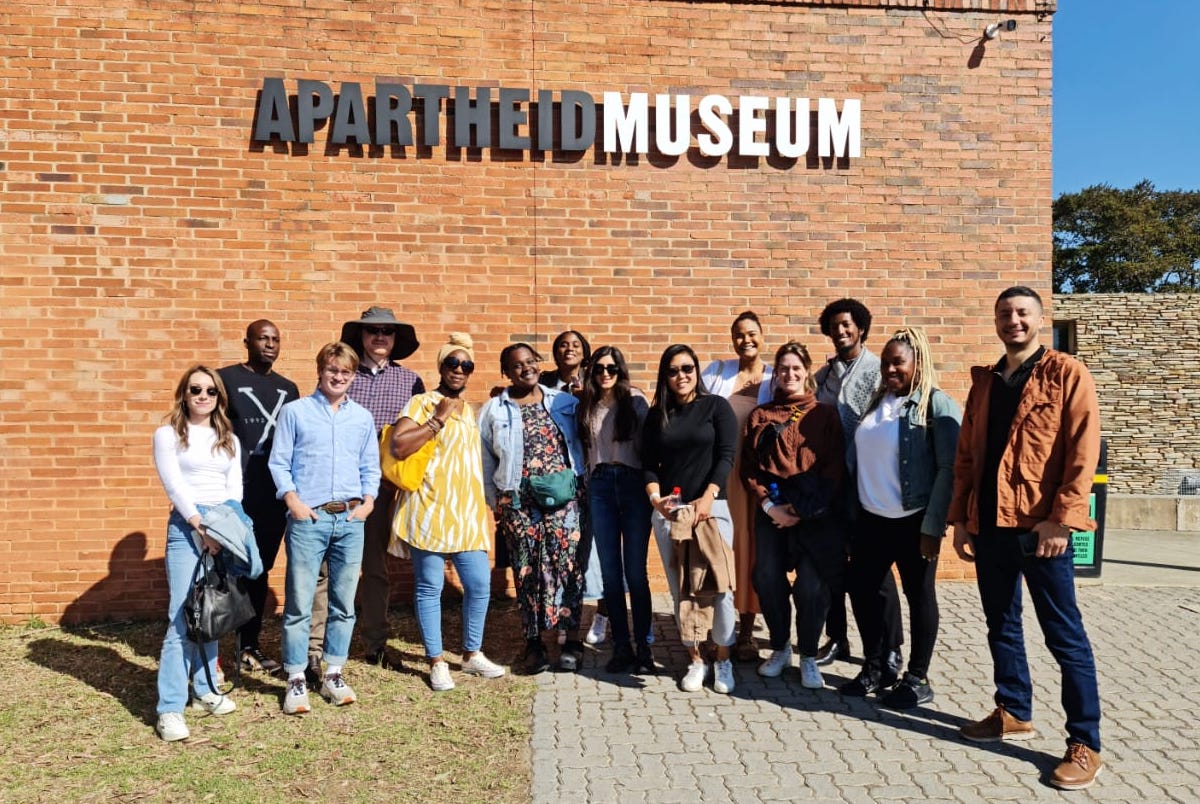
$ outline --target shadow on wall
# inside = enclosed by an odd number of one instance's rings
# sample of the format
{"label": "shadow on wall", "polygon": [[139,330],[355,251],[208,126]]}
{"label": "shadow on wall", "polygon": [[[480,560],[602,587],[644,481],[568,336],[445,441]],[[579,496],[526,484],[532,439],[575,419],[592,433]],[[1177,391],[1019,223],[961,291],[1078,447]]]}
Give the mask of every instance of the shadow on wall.
{"label": "shadow on wall", "polygon": [[85,591],[65,608],[61,621],[63,625],[109,621],[127,618],[150,618],[164,615],[168,600],[164,558],[147,560],[147,535],[140,530],[125,535],[114,547],[108,562],[108,574]]}

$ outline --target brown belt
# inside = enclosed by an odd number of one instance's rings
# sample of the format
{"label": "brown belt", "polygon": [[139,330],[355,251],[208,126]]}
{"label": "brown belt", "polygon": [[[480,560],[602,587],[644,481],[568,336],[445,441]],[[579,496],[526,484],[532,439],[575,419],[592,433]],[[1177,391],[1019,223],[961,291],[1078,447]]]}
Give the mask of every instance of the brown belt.
{"label": "brown belt", "polygon": [[347,501],[331,501],[321,505],[316,506],[317,509],[329,514],[337,514],[356,509],[362,500],[354,499]]}

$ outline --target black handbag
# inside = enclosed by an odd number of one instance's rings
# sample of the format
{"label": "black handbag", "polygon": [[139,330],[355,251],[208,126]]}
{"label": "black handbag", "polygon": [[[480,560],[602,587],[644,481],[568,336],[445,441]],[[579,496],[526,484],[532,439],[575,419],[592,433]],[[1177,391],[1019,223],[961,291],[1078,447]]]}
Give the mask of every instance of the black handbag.
{"label": "black handbag", "polygon": [[184,611],[187,637],[192,641],[201,644],[214,641],[238,629],[256,615],[244,578],[232,576],[228,573],[219,554],[209,559],[203,555],[199,560],[184,604]]}

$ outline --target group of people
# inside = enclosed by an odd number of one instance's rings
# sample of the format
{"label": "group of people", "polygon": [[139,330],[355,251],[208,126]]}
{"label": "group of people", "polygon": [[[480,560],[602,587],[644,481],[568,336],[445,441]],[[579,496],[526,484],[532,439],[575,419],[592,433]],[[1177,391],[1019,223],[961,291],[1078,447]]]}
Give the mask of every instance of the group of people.
{"label": "group of people", "polygon": [[[286,530],[288,565],[283,627],[284,712],[306,712],[310,685],[336,705],[355,700],[342,675],[354,624],[356,588],[368,661],[386,664],[387,550],[412,559],[415,608],[435,691],[455,686],[441,641],[441,595],[446,561],[452,562],[463,585],[463,672],[495,679],[506,671],[481,652],[490,592],[490,540],[512,567],[529,674],[546,670],[558,634],[557,670],[576,671],[582,662],[581,620],[585,598],[598,599],[613,636],[607,672],[656,673],[647,564],[651,534],[659,551],[689,663],[679,684],[684,691],[734,691],[733,660],[759,660],[758,674],[777,678],[792,664],[793,609],[802,687],[824,687],[820,666],[848,657],[844,596],[848,593],[863,644],[863,669],[839,690],[846,696],[878,695],[884,706],[905,709],[934,700],[929,675],[939,624],[935,579],[943,535],[952,529],[954,549],[975,567],[995,666],[996,711],[961,731],[971,741],[1031,737],[1031,688],[1021,628],[1020,578],[1025,578],[1048,644],[1062,670],[1069,750],[1050,781],[1069,790],[1089,785],[1101,767],[1094,661],[1074,598],[1070,532],[1091,529],[1087,499],[1099,449],[1098,406],[1090,375],[1077,361],[1041,346],[1042,303],[1035,290],[1017,286],[1001,293],[993,313],[1005,355],[996,365],[975,369],[964,415],[938,384],[930,340],[917,326],[895,331],[877,357],[866,348],[872,314],[856,299],[837,299],[818,318],[836,354],[817,368],[806,346],[790,339],[763,360],[764,329],[754,312],[741,313],[730,328],[735,358],[703,365],[691,346],[675,343],[661,352],[651,398],[635,387],[620,347],[592,348],[578,331],[563,332],[554,342],[555,370],[545,371],[533,345],[513,342],[498,357],[506,381],[476,413],[462,395],[477,365],[470,337],[456,333],[437,351],[438,386],[428,393],[417,376],[397,363],[418,347],[414,331],[384,308],[371,308],[317,355],[318,389],[307,398],[271,370],[280,342],[272,323],[257,320],[247,330],[248,362],[216,372],[194,365],[181,378],[171,419],[155,435],[155,457],[174,508],[167,532],[171,617],[160,666],[159,732],[165,740],[187,736],[182,711],[195,664],[215,661],[215,645],[182,650],[181,602],[196,559],[219,548],[203,533],[204,508],[231,499],[244,501],[268,571]],[[391,423],[393,435],[381,448],[397,461],[425,460],[419,483],[409,491],[380,482],[380,432]],[[241,661],[255,669],[276,669],[258,645],[259,618],[243,628]],[[195,682],[195,705],[219,715],[234,708],[218,691]],[[910,611],[910,656],[904,667],[895,567]],[[752,631],[761,612],[770,640],[764,659]],[[710,633],[716,659],[710,666],[701,648]],[[266,573],[256,583],[260,619]]]}

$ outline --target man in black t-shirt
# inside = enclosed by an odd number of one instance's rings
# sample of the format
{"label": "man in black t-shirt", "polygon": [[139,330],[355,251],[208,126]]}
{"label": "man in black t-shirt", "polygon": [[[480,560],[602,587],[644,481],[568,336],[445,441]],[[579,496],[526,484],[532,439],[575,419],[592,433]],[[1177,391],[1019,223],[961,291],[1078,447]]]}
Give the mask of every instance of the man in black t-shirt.
{"label": "man in black t-shirt", "polygon": [[242,653],[239,658],[244,668],[276,673],[281,665],[261,652],[259,640],[268,584],[268,575],[276,559],[286,527],[286,505],[276,498],[276,486],[268,469],[268,464],[277,418],[284,405],[298,398],[298,388],[294,383],[272,370],[280,349],[280,332],[270,320],[260,319],[247,326],[244,342],[247,350],[247,361],[218,369],[230,402],[229,416],[241,444],[243,461],[243,507],[252,521],[263,565],[263,573],[256,579],[246,579],[256,616],[240,629]]}

